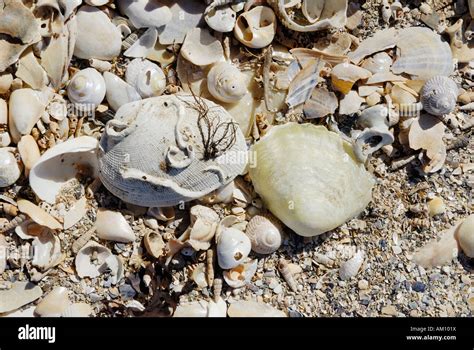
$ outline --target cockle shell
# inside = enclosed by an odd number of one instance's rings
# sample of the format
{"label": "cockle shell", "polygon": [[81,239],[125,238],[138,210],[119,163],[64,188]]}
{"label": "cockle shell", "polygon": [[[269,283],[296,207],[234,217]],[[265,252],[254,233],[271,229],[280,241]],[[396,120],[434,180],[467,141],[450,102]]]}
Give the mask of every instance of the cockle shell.
{"label": "cockle shell", "polygon": [[227,103],[237,103],[248,91],[245,77],[237,67],[227,62],[220,62],[213,66],[209,72],[207,79],[208,89],[212,96],[220,101]]}
{"label": "cockle shell", "polygon": [[212,9],[206,9],[205,20],[209,27],[216,31],[224,33],[227,32],[231,32],[234,28],[236,21],[236,12],[232,9],[230,5],[219,7],[212,7]]}
{"label": "cockle shell", "polygon": [[[289,14],[288,10],[293,8],[288,6],[289,0],[269,0],[268,2],[275,10],[278,17],[286,27],[294,31],[303,32],[317,31],[332,28],[343,28],[347,19],[346,15],[348,4],[348,0],[303,0],[302,2],[301,11],[303,16],[299,15],[294,18]],[[299,5],[300,1],[295,1],[293,5]]]}
{"label": "cockle shell", "polygon": [[234,29],[234,36],[243,44],[251,48],[262,48],[267,46],[272,42],[276,32],[277,22],[275,14],[271,8],[263,6],[257,6],[249,11],[241,14],[237,19]]}
{"label": "cockle shell", "polygon": [[146,98],[160,95],[166,90],[166,77],[162,69],[157,65],[147,60],[137,58],[130,62],[126,71],[126,82],[135,88],[136,91],[140,94],[142,98]]}
{"label": "cockle shell", "polygon": [[454,81],[447,77],[443,76],[435,76],[424,83],[421,93],[421,102],[425,111],[436,116],[442,116],[448,114],[453,111],[456,105],[459,89]]}
{"label": "cockle shell", "polygon": [[97,236],[102,239],[107,240],[125,243],[129,243],[135,241],[135,235],[131,227],[122,214],[118,212],[116,212],[102,208],[99,208],[97,212],[96,227]]}
{"label": "cockle shell", "polygon": [[128,17],[135,28],[145,28],[154,27],[158,28],[167,24],[172,20],[172,14],[168,6],[159,1],[155,0],[151,1],[147,0],[118,0],[117,2],[119,10],[126,16]]}
{"label": "cockle shell", "polygon": [[[173,206],[181,202],[199,198],[228,183],[244,170],[247,160],[245,156],[247,151],[244,137],[232,118],[224,109],[205,99],[195,99],[188,95],[170,95],[151,98],[124,105],[116,114],[114,119],[108,122],[100,144],[99,158],[100,170],[100,177],[105,187],[124,201],[141,206],[154,207]],[[200,117],[202,108],[210,110],[206,114],[209,124]],[[245,155],[230,162],[226,157]],[[214,145],[214,142],[222,138],[221,143]],[[209,135],[208,127],[212,129]]]}
{"label": "cockle shell", "polygon": [[257,270],[257,258],[252,260],[246,261],[240,264],[235,267],[230,269],[223,272],[223,277],[225,281],[230,287],[235,288],[240,288],[250,283]]}
{"label": "cockle shell", "polygon": [[12,284],[12,287],[9,289],[0,289],[0,314],[13,311],[19,308],[32,302],[41,297],[43,293],[42,289],[38,286],[30,282],[17,281]]}
{"label": "cockle shell", "polygon": [[287,226],[302,236],[314,236],[332,230],[363,211],[371,199],[371,191],[374,181],[363,165],[356,160],[351,146],[337,135],[323,127],[306,124],[289,123],[284,125],[272,127],[268,133],[251,148],[255,155],[255,167],[250,167],[249,173],[256,191],[262,198],[270,211]]}
{"label": "cockle shell", "polygon": [[0,188],[9,186],[15,183],[19,178],[21,174],[20,166],[13,152],[13,149],[7,148],[0,148]]}
{"label": "cockle shell", "polygon": [[470,216],[466,218],[458,228],[456,233],[456,237],[458,241],[461,248],[465,255],[471,258],[474,258],[474,215],[470,215]]}
{"label": "cockle shell", "polygon": [[228,314],[229,317],[287,317],[285,313],[275,308],[268,304],[261,303],[253,301],[237,301],[229,305]]}
{"label": "cockle shell", "polygon": [[347,280],[357,275],[363,263],[364,259],[364,252],[362,251],[358,251],[352,258],[344,262],[341,266],[339,270],[339,275],[342,280]]}
{"label": "cockle shell", "polygon": [[231,227],[223,230],[218,239],[217,248],[218,265],[223,269],[230,269],[234,268],[243,262],[247,257],[251,249],[251,243],[249,238],[240,230]]}
{"label": "cockle shell", "polygon": [[89,176],[97,177],[97,159],[96,150],[99,142],[94,138],[87,136],[83,136],[78,138],[74,138],[59,144],[50,149],[43,154],[30,171],[29,180],[31,188],[39,198],[51,204],[55,204],[57,196],[65,184],[76,177],[77,173],[81,171],[88,173]]}
{"label": "cockle shell", "polygon": [[64,312],[70,304],[69,297],[68,298],[69,293],[68,289],[64,287],[56,287],[39,302],[35,309],[35,314],[41,317],[60,317]]}
{"label": "cockle shell", "polygon": [[118,111],[119,108],[125,104],[140,100],[141,97],[134,87],[127,83],[115,74],[108,72],[104,72],[103,75],[106,85],[106,98],[109,105],[114,111]]}
{"label": "cockle shell", "polygon": [[333,87],[344,94],[346,94],[351,90],[353,85],[360,79],[367,79],[373,76],[371,72],[361,67],[359,67],[349,63],[342,63],[337,65],[332,69],[331,74],[331,79]]}
{"label": "cockle shell", "polygon": [[101,74],[95,68],[87,68],[78,72],[72,77],[67,89],[67,94],[70,101],[74,104],[77,109],[87,111],[94,111],[103,100],[106,93],[106,86],[105,81]]}
{"label": "cockle shell", "polygon": [[117,256],[113,255],[109,249],[95,242],[91,241],[84,246],[76,255],[75,262],[76,270],[80,278],[87,277],[94,278],[99,276],[109,269],[112,279],[112,283],[115,284],[119,282],[123,275],[123,266],[121,260]]}
{"label": "cockle shell", "polygon": [[219,40],[212,36],[208,30],[199,28],[196,28],[187,33],[186,38],[181,48],[180,53],[185,59],[194,64],[200,66],[206,66],[218,62],[224,58],[224,53],[222,45]]}
{"label": "cockle shell", "polygon": [[253,251],[260,254],[270,254],[276,251],[281,246],[283,238],[283,231],[281,226],[276,219],[270,216],[256,215],[249,221],[245,232],[250,239],[252,248]]}

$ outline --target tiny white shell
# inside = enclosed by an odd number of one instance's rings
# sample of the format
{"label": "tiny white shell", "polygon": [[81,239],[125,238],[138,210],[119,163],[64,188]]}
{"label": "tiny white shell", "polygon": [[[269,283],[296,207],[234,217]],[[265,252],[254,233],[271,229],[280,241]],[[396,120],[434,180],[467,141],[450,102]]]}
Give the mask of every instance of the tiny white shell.
{"label": "tiny white shell", "polygon": [[17,160],[11,149],[7,148],[0,148],[0,187],[7,187],[15,183],[19,178],[21,174],[21,170]]}
{"label": "tiny white shell", "polygon": [[234,35],[241,43],[251,48],[262,48],[267,46],[272,42],[276,32],[277,22],[275,14],[271,8],[264,6],[257,6],[249,11],[242,13],[237,19],[234,29]]}
{"label": "tiny white shell", "polygon": [[363,263],[364,259],[364,252],[362,251],[358,251],[352,258],[344,262],[340,267],[339,271],[339,275],[342,280],[347,280],[357,275]]}
{"label": "tiny white shell", "polygon": [[455,82],[449,78],[444,76],[434,76],[425,83],[421,92],[421,102],[425,111],[436,116],[442,116],[453,111],[456,105],[459,90]]}
{"label": "tiny white shell", "polygon": [[469,217],[464,220],[457,230],[457,239],[461,248],[465,255],[471,258],[474,258],[474,215],[470,215]]}
{"label": "tiny white shell", "polygon": [[250,252],[251,248],[251,243],[249,238],[242,232],[234,228],[227,228],[220,234],[217,246],[218,265],[223,269],[230,269],[235,267],[243,262]]}
{"label": "tiny white shell", "polygon": [[69,292],[67,288],[61,287],[56,287],[39,302],[35,309],[35,314],[41,317],[60,317],[66,310],[70,304],[68,296]]}
{"label": "tiny white shell", "polygon": [[102,239],[107,240],[125,243],[133,242],[135,239],[135,235],[132,229],[129,224],[121,213],[108,210],[103,208],[99,208],[97,213],[96,226],[97,236]]}
{"label": "tiny white shell", "polygon": [[213,66],[209,72],[207,80],[208,89],[212,96],[222,102],[229,103],[235,103],[242,99],[248,91],[244,74],[235,66],[227,62],[220,62]]}
{"label": "tiny white shell", "polygon": [[76,73],[72,78],[67,88],[67,94],[70,101],[80,110],[84,110],[93,111],[104,99],[106,92],[106,86],[105,81],[101,74],[95,68],[86,68]]}
{"label": "tiny white shell", "polygon": [[237,16],[235,11],[229,5],[225,5],[227,6],[207,8],[205,15],[205,20],[209,26],[215,31],[224,33],[227,32],[231,32],[234,28],[236,21]]}
{"label": "tiny white shell", "polygon": [[281,246],[283,233],[281,225],[272,217],[260,215],[255,215],[249,222],[246,228],[246,234],[250,239],[253,251],[260,254],[270,254],[276,251]]}
{"label": "tiny white shell", "polygon": [[143,60],[138,58],[130,62],[126,71],[126,82],[135,88],[142,98],[146,98],[160,95],[166,90],[166,76],[159,66],[147,60]]}

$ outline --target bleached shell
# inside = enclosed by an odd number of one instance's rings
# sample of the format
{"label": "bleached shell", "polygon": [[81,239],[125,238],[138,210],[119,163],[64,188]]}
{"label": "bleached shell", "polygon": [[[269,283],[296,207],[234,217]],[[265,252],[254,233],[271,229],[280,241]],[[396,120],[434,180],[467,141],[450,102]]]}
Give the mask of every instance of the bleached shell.
{"label": "bleached shell", "polygon": [[118,0],[117,2],[119,9],[124,15],[128,17],[135,28],[144,28],[155,27],[157,28],[167,24],[171,21],[172,15],[168,6],[159,1],[139,0]]}
{"label": "bleached shell", "polygon": [[83,59],[89,59],[93,58],[106,60],[110,60],[118,56],[121,50],[121,34],[119,29],[114,25],[106,14],[96,7],[86,6],[82,6],[77,13],[77,37],[74,52],[74,56]]}
{"label": "bleached shell", "polygon": [[289,123],[284,125],[274,127],[258,142],[250,149],[255,155],[255,167],[250,167],[249,173],[256,191],[262,198],[270,211],[287,226],[302,236],[314,236],[332,230],[362,212],[371,199],[371,190],[374,182],[371,176],[355,158],[351,146],[337,135],[323,127],[306,124]]}
{"label": "bleached shell", "polygon": [[129,243],[135,241],[135,235],[131,227],[122,214],[118,212],[116,212],[102,208],[99,208],[97,213],[96,226],[96,230],[98,237],[102,239],[107,240],[125,243]]}
{"label": "bleached shell", "polygon": [[358,251],[352,258],[344,262],[341,266],[339,270],[339,275],[342,280],[347,280],[357,275],[363,263],[364,259],[364,252],[362,251]]}
{"label": "bleached shell", "polygon": [[281,246],[283,238],[283,233],[281,225],[272,217],[261,215],[256,215],[249,221],[245,232],[250,239],[252,248],[253,251],[260,254],[270,254],[276,251]]}
{"label": "bleached shell", "polygon": [[219,40],[212,36],[207,29],[196,28],[187,33],[186,38],[181,48],[180,53],[185,59],[194,64],[200,66],[206,66],[217,62],[224,59],[224,53],[222,45]]}
{"label": "bleached shell", "polygon": [[150,231],[152,232],[147,232],[144,237],[144,244],[147,251],[150,255],[156,258],[160,257],[164,254],[164,250],[165,246],[166,246],[162,237],[159,233],[154,232]]}
{"label": "bleached shell", "polygon": [[25,166],[26,174],[30,174],[28,173],[37,162],[40,158],[41,154],[38,146],[34,138],[30,135],[23,135],[18,144],[18,150],[20,154],[23,165]]}
{"label": "bleached shell", "polygon": [[147,214],[153,217],[158,220],[162,221],[166,221],[173,220],[175,217],[175,211],[173,207],[152,207],[148,209]]}
{"label": "bleached shell", "polygon": [[7,268],[7,254],[4,253],[7,252],[8,247],[8,243],[6,240],[4,235],[2,234],[0,234],[0,252],[1,250],[0,259],[0,274],[3,274]]}
{"label": "bleached shell", "polygon": [[[8,124],[8,106],[5,100],[0,98],[0,124]],[[11,142],[11,138],[9,132],[6,130],[0,132],[0,148],[9,146]]]}
{"label": "bleached shell", "polygon": [[425,83],[421,92],[421,102],[425,111],[436,116],[442,116],[448,114],[453,111],[456,105],[459,89],[454,81],[447,77],[443,76],[434,76]]}
{"label": "bleached shell", "polygon": [[18,68],[16,72],[16,77],[20,78],[24,82],[29,85],[32,89],[40,90],[46,86],[48,82],[48,78],[46,73],[38,61],[34,54],[32,49],[28,49],[21,57],[18,63]]}
{"label": "bleached shell", "polygon": [[373,54],[396,46],[398,40],[398,36],[399,32],[394,28],[390,28],[379,31],[377,31],[374,35],[362,41],[357,49],[347,55],[354,64],[359,64],[364,58]]}
{"label": "bleached shell", "polygon": [[267,46],[272,42],[276,32],[277,22],[275,14],[271,8],[263,6],[257,6],[249,11],[242,13],[237,19],[234,29],[234,36],[243,44],[251,48],[262,48]]}
{"label": "bleached shell", "polygon": [[[13,75],[10,73],[0,73],[0,94],[5,94],[10,88],[12,84],[13,80]],[[2,120],[2,123],[7,123],[3,121],[0,116],[0,120]],[[4,101],[3,98],[2,101]]]}
{"label": "bleached shell", "polygon": [[[173,206],[181,202],[199,198],[224,185],[232,180],[245,169],[246,159],[240,157],[241,161],[233,162],[224,161],[227,155],[246,155],[247,151],[244,137],[239,128],[235,129],[235,143],[216,158],[204,159],[204,141],[199,130],[200,124],[204,129],[208,126],[199,123],[194,97],[187,95],[170,95],[151,98],[125,105],[116,114],[114,119],[108,122],[100,144],[99,160],[100,168],[100,176],[103,183],[111,192],[126,202],[142,206],[151,207]],[[201,99],[202,103],[209,108],[209,116],[212,120],[213,128],[224,123],[233,123],[233,119],[224,109],[205,99]],[[221,126],[214,137],[224,136],[224,128]],[[191,137],[184,139],[184,129]],[[203,134],[208,135],[206,130]]]}
{"label": "bleached shell", "polygon": [[305,102],[303,109],[304,114],[307,119],[322,118],[330,114],[333,114],[339,105],[337,97],[334,93],[329,91],[325,88],[316,88],[313,92],[310,99]]}
{"label": "bleached shell", "polygon": [[235,103],[242,99],[244,95],[248,92],[247,88],[246,79],[239,69],[233,65],[227,62],[220,62],[213,66],[209,72],[207,79],[208,89],[212,96],[220,101],[227,103]]}
{"label": "bleached shell", "polygon": [[64,311],[61,316],[64,317],[89,317],[93,314],[93,310],[91,306],[89,304],[85,303],[73,303],[68,306]]}
{"label": "bleached shell", "polygon": [[257,259],[253,259],[242,263],[235,267],[229,270],[223,271],[223,277],[225,281],[230,287],[235,288],[240,288],[250,283],[252,278],[255,274],[257,270],[257,263],[258,263]]}
{"label": "bleached shell", "polygon": [[237,301],[229,305],[228,312],[228,316],[231,317],[288,317],[284,312],[279,310],[268,304],[252,301]]}
{"label": "bleached shell", "polygon": [[0,72],[4,72],[8,67],[18,61],[21,54],[27,49],[28,45],[24,44],[11,43],[4,39],[0,39]]}
{"label": "bleached shell", "polygon": [[120,107],[129,103],[140,100],[141,97],[134,87],[127,83],[119,77],[112,73],[108,72],[104,72],[103,76],[106,84],[106,98],[109,105],[114,111],[118,111]]}
{"label": "bleached shell", "polygon": [[385,52],[380,52],[368,58],[362,63],[361,67],[366,69],[368,70],[373,74],[385,72],[389,71],[392,64],[392,58]]}
{"label": "bleached shell", "polygon": [[411,75],[418,79],[422,79],[426,80],[436,75],[449,76],[453,71],[453,65],[451,49],[448,43],[443,41],[440,35],[428,28],[418,27],[410,27],[400,31],[397,41],[397,58],[392,67],[392,72],[396,74],[406,73]]}
{"label": "bleached shell", "polygon": [[65,312],[68,307],[70,303],[68,295],[70,294],[67,288],[61,287],[56,287],[39,302],[35,309],[35,314],[41,317],[60,317]]}
{"label": "bleached shell", "polygon": [[33,203],[27,200],[23,199],[18,199],[17,204],[19,211],[23,213],[28,215],[32,220],[41,225],[49,228],[52,230],[58,230],[64,227],[51,215],[44,210]]}
{"label": "bleached shell", "polygon": [[213,7],[210,11],[206,10],[205,16],[205,20],[209,27],[216,31],[224,33],[231,32],[234,28],[236,21],[237,15],[236,17],[236,12],[232,9],[230,5],[219,7]]}
{"label": "bleached shell", "polygon": [[49,230],[45,230],[38,236],[33,239],[32,245],[34,253],[33,257],[32,264],[37,267],[45,270],[53,266],[58,261],[61,256],[61,244],[59,238],[55,235]]}
{"label": "bleached shell", "polygon": [[346,115],[355,114],[359,110],[361,105],[365,100],[361,97],[359,95],[356,91],[351,90],[351,91],[340,100],[339,110],[339,114],[342,115]]}
{"label": "bleached shell", "polygon": [[32,302],[41,297],[43,293],[42,289],[38,286],[30,282],[23,282],[17,281],[12,284],[12,289],[0,289],[0,314],[13,311],[19,308]]}
{"label": "bleached shell", "polygon": [[109,0],[85,0],[85,3],[92,6],[101,6],[105,5],[111,1]]}
{"label": "bleached shell", "polygon": [[24,44],[32,44],[41,40],[39,23],[31,11],[24,5],[22,1],[10,1],[5,4],[2,3],[2,11],[0,14],[0,34],[6,34],[18,40]]}
{"label": "bleached shell", "polygon": [[247,257],[251,249],[251,243],[249,238],[241,231],[234,228],[225,228],[219,236],[217,246],[218,265],[223,269],[231,269],[242,263]]}
{"label": "bleached shell", "polygon": [[77,273],[81,278],[86,277],[94,278],[99,276],[107,270],[111,270],[112,279],[112,283],[115,284],[123,277],[123,268],[121,260],[116,256],[107,248],[90,240],[77,254],[75,260],[75,265]]}
{"label": "bleached shell", "polygon": [[218,298],[217,302],[200,300],[185,304],[179,304],[174,313],[173,317],[225,317],[227,312],[227,304],[222,298]]}
{"label": "bleached shell", "polygon": [[70,180],[76,177],[77,172],[82,168],[89,168],[93,177],[97,177],[97,167],[96,150],[99,142],[94,138],[87,136],[82,137],[71,139],[62,143],[58,144],[44,153],[31,170],[29,177],[30,186],[39,198],[51,204],[56,203],[56,197],[59,193],[62,187]]}
{"label": "bleached shell", "polygon": [[6,148],[0,148],[0,188],[9,186],[15,183],[19,178],[21,174],[21,170],[17,160],[15,156],[10,149]]}
{"label": "bleached shell", "polygon": [[64,225],[64,229],[66,230],[76,225],[81,219],[85,217],[88,209],[87,204],[87,200],[85,196],[83,196],[72,205],[64,215],[63,219]]}
{"label": "bleached shell", "polygon": [[461,248],[465,255],[471,258],[474,258],[474,215],[470,215],[470,216],[466,218],[458,228],[456,233],[456,237],[458,241]]}
{"label": "bleached shell", "polygon": [[342,63],[337,65],[332,69],[331,74],[331,79],[333,87],[337,90],[345,94],[346,94],[351,90],[353,85],[360,79],[367,79],[373,76],[371,72],[361,67],[359,67],[349,63]]}
{"label": "bleached shell", "polygon": [[124,56],[129,57],[143,58],[147,57],[148,53],[153,49],[157,41],[158,35],[156,28],[150,28],[144,33],[140,36],[138,40],[134,43],[124,52]]}
{"label": "bleached shell", "polygon": [[160,95],[166,90],[166,77],[162,69],[157,65],[147,60],[143,60],[138,58],[130,62],[126,71],[126,82],[135,88],[142,98],[146,98]]}
{"label": "bleached shell", "polygon": [[317,31],[332,28],[343,28],[347,19],[346,15],[348,4],[348,0],[303,0],[302,8],[303,16],[298,16],[298,19],[292,19],[287,10],[288,0],[269,0],[268,2],[275,10],[278,17],[286,27],[292,30],[300,32],[306,32]]}
{"label": "bleached shell", "polygon": [[58,2],[60,6],[63,10],[64,15],[64,19],[68,19],[75,9],[82,4],[82,0],[58,0]]}
{"label": "bleached shell", "polygon": [[72,77],[67,89],[67,94],[69,99],[78,109],[83,110],[94,111],[97,106],[103,101],[106,93],[106,86],[105,81],[101,74],[95,68],[87,68],[78,72]]}
{"label": "bleached shell", "polygon": [[234,181],[230,182],[230,183],[219,188],[207,195],[199,199],[202,202],[207,204],[226,203],[230,203],[233,199],[233,194],[235,187],[235,183]]}

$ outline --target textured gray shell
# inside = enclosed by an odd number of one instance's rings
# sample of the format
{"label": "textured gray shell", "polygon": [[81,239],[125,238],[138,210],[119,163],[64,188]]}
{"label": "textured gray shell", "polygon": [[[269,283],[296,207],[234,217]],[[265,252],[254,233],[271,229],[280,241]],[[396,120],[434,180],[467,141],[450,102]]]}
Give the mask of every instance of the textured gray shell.
{"label": "textured gray shell", "polygon": [[[197,101],[192,95],[171,95],[150,98],[130,103],[121,107],[114,118],[107,123],[99,148],[99,160],[100,178],[107,189],[125,202],[148,207],[157,207],[170,206],[202,197],[210,192],[231,181],[245,169],[247,158],[247,148],[244,137],[238,126],[225,109],[205,99],[199,99],[201,107],[208,110],[206,119],[197,107]],[[221,139],[225,140],[217,148],[218,152],[205,152],[211,150],[210,144],[217,142]],[[229,141],[233,135],[234,142]]]}
{"label": "textured gray shell", "polygon": [[449,78],[444,76],[436,76],[426,81],[421,92],[421,102],[426,112],[436,116],[442,116],[448,114],[453,111],[456,105],[459,90],[455,82]]}

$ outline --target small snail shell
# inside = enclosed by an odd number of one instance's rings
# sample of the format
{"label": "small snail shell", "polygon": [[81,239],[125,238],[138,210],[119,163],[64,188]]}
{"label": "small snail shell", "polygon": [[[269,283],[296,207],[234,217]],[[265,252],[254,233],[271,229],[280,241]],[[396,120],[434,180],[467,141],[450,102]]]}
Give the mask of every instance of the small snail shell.
{"label": "small snail shell", "polygon": [[80,71],[73,76],[67,88],[67,94],[70,101],[78,108],[95,109],[104,99],[106,92],[106,86],[103,76],[95,69],[91,68],[87,68]]}
{"label": "small snail shell", "polygon": [[243,44],[251,48],[264,48],[272,42],[276,32],[277,20],[275,14],[271,8],[264,6],[257,6],[251,10],[240,15],[237,19],[234,29],[235,37]]}
{"label": "small snail shell", "polygon": [[464,220],[464,221],[459,227],[457,231],[457,238],[460,246],[465,255],[471,258],[474,258],[474,215],[470,215],[469,217]]}
{"label": "small snail shell", "polygon": [[231,8],[232,7],[228,5],[218,8],[214,7],[210,9],[206,10],[205,16],[205,20],[209,27],[218,32],[231,32],[235,26],[236,18],[236,12]]}
{"label": "small snail shell", "polygon": [[251,248],[251,243],[249,238],[241,231],[233,228],[227,228],[220,234],[217,246],[217,251],[218,263],[221,268],[226,270],[234,268],[243,262],[250,252]]}
{"label": "small snail shell", "polygon": [[147,60],[137,58],[130,62],[127,68],[126,75],[126,82],[135,88],[142,98],[146,98],[160,95],[166,90],[166,76],[159,66]]}
{"label": "small snail shell", "polygon": [[20,167],[11,149],[7,148],[0,148],[0,187],[7,187],[13,184],[17,181],[21,174]]}
{"label": "small snail shell", "polygon": [[238,68],[227,62],[221,62],[212,67],[212,68],[209,72],[207,80],[208,89],[212,96],[222,102],[229,103],[235,103],[244,97],[247,92],[247,88],[244,75]]}
{"label": "small snail shell", "polygon": [[421,102],[426,112],[436,116],[442,116],[453,111],[456,105],[459,89],[454,81],[444,76],[435,76],[427,81],[423,87],[421,93]]}
{"label": "small snail shell", "polygon": [[246,233],[250,240],[253,251],[260,254],[270,254],[276,251],[281,246],[282,240],[282,229],[280,224],[276,220],[271,217],[260,215],[255,215],[249,222],[246,228]]}

